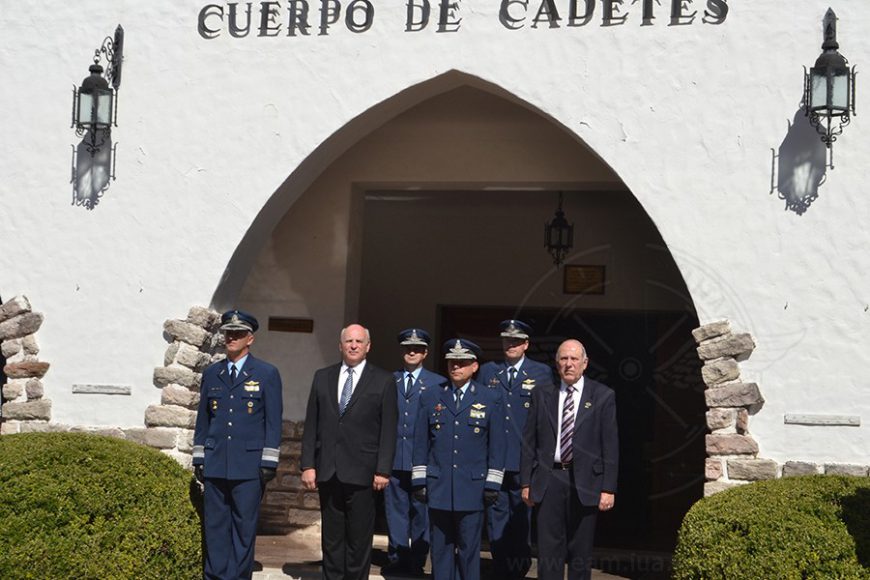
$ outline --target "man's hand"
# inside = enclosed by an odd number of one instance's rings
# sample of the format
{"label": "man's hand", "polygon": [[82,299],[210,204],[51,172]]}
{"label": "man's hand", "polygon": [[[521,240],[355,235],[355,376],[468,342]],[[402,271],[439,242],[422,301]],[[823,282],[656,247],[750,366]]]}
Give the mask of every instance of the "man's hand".
{"label": "man's hand", "polygon": [[389,477],[378,474],[375,474],[373,481],[373,489],[376,491],[381,491],[386,488],[389,484]]}
{"label": "man's hand", "polygon": [[313,491],[317,489],[316,476],[316,471],[314,468],[311,468],[303,470],[301,478],[302,483],[305,490],[309,491]]}
{"label": "man's hand", "polygon": [[204,469],[203,465],[194,465],[194,476],[198,483],[204,484]]}
{"label": "man's hand", "polygon": [[260,467],[259,469],[261,484],[266,485],[270,481],[276,477],[276,469],[272,468]]}
{"label": "man's hand", "polygon": [[422,503],[427,503],[427,488],[424,486],[423,486],[413,489],[412,496],[418,501]]}
{"label": "man's hand", "polygon": [[497,501],[499,492],[496,490],[485,489],[484,492],[484,502],[485,506],[490,506],[494,505]]}
{"label": "man's hand", "polygon": [[530,486],[526,486],[522,488],[521,496],[524,503],[529,507],[533,507],[535,505],[530,496]]}
{"label": "man's hand", "polygon": [[606,492],[602,492],[600,496],[599,505],[599,511],[607,511],[613,508],[615,500],[614,494]]}

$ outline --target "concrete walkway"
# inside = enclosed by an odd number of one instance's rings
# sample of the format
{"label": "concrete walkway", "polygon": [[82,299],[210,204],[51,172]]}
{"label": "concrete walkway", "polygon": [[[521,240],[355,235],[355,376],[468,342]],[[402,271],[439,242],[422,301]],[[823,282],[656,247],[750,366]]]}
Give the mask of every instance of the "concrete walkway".
{"label": "concrete walkway", "polygon": [[[312,580],[321,578],[321,565],[320,536],[316,533],[302,531],[283,536],[258,536],[256,547],[256,571],[253,576],[254,580],[280,580],[297,579]],[[386,559],[387,539],[385,535],[377,534],[374,538],[373,562],[370,579],[398,580],[403,577],[395,575],[381,576],[379,564]],[[592,575],[592,580],[620,580],[625,578],[595,570]],[[535,563],[526,578],[538,578]],[[490,554],[483,552],[481,558],[488,559]],[[483,567],[487,568],[487,562],[483,561]],[[430,573],[428,564],[425,572]]]}

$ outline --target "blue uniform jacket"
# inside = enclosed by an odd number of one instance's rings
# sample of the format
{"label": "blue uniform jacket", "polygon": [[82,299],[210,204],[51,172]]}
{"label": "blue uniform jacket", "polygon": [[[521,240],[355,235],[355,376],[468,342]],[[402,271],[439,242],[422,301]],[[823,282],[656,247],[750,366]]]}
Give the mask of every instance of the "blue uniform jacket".
{"label": "blue uniform jacket", "polygon": [[249,355],[235,382],[231,384],[226,361],[211,364],[203,373],[201,383],[201,396],[197,414],[194,438],[193,465],[203,465],[205,477],[239,480],[259,478],[259,467],[277,468],[282,427],[282,383],[278,370],[272,365]]}
{"label": "blue uniform jacket", "polygon": [[394,457],[393,470],[412,471],[412,454],[419,401],[422,393],[440,386],[447,382],[447,378],[423,368],[409,393],[405,394],[405,378],[406,372],[402,370],[394,372],[396,387],[398,407],[397,440],[396,449]]}
{"label": "blue uniform jacket", "polygon": [[449,383],[437,389],[427,389],[421,396],[418,412],[413,455],[412,485],[427,487],[428,504],[430,508],[451,511],[479,511],[484,509],[483,496],[484,489],[499,490],[503,481],[505,448],[503,398],[501,390],[484,387],[472,380],[457,410],[455,406],[453,391]]}
{"label": "blue uniform jacket", "polygon": [[505,471],[520,471],[520,461],[523,431],[528,415],[532,392],[535,388],[554,385],[552,369],[547,365],[525,357],[517,374],[515,389],[510,389],[506,362],[488,362],[482,366],[477,379],[482,384],[489,387],[497,387],[504,392],[505,399],[505,432],[506,442]]}

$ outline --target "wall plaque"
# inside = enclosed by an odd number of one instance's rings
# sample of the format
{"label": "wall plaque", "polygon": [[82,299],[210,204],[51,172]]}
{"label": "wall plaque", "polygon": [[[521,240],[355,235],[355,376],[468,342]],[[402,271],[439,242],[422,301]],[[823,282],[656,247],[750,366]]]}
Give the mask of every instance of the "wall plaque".
{"label": "wall plaque", "polygon": [[564,265],[563,293],[568,294],[604,294],[605,276],[605,265]]}
{"label": "wall plaque", "polygon": [[268,326],[268,331],[285,332],[308,333],[313,333],[313,319],[285,317],[269,317]]}

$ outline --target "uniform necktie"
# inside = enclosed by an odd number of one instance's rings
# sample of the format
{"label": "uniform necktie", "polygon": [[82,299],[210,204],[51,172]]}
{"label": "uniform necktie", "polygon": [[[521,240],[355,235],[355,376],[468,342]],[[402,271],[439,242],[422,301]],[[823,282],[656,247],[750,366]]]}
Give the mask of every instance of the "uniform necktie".
{"label": "uniform necktie", "polygon": [[408,373],[406,386],[405,390],[405,394],[406,396],[410,394],[413,384],[414,381],[412,373]]}
{"label": "uniform necktie", "polygon": [[237,377],[237,368],[235,364],[231,364],[230,371],[230,375],[231,383],[235,384]]}
{"label": "uniform necktie", "polygon": [[572,440],[573,438],[575,417],[573,396],[574,386],[567,386],[565,399],[563,409],[561,425],[560,456],[562,464],[571,462],[573,455]]}
{"label": "uniform necktie", "polygon": [[512,391],[514,387],[516,379],[517,371],[515,367],[511,366],[509,369],[509,386]]}
{"label": "uniform necktie", "polygon": [[352,393],[353,383],[353,369],[349,367],[347,370],[347,378],[344,384],[339,401],[339,409],[340,415],[343,415],[345,411]]}
{"label": "uniform necktie", "polygon": [[458,387],[455,391],[455,401],[456,407],[458,410],[462,397],[462,390]]}

